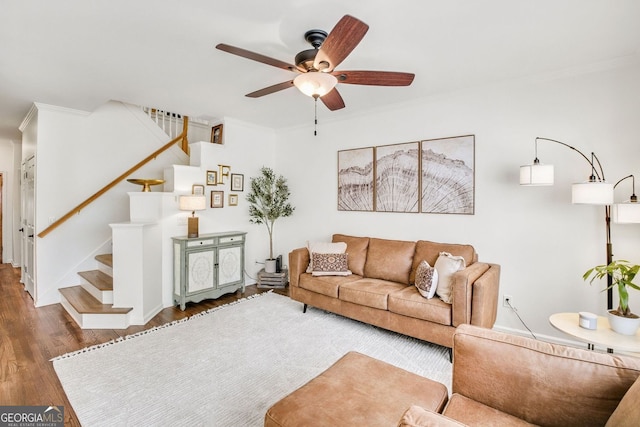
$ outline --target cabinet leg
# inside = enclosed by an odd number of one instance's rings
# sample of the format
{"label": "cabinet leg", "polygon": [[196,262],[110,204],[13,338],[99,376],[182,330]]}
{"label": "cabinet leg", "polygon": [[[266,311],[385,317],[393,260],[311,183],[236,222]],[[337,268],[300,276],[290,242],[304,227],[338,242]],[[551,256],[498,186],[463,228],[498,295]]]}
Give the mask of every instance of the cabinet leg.
{"label": "cabinet leg", "polygon": [[306,313],[307,309],[307,304],[305,303],[303,307],[303,313]]}

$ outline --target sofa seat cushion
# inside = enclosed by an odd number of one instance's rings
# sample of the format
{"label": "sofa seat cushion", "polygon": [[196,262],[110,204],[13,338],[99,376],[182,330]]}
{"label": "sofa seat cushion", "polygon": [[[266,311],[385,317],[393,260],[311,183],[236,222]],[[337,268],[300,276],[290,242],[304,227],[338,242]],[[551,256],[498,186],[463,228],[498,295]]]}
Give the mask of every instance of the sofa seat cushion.
{"label": "sofa seat cushion", "polygon": [[370,238],[366,262],[364,268],[364,277],[373,278],[386,280],[405,284],[409,285],[409,278],[412,266],[415,249],[415,242],[411,241],[391,240]]}
{"label": "sofa seat cushion", "polygon": [[441,411],[448,398],[447,388],[442,384],[357,352],[349,352],[325,371],[272,406],[265,412],[264,427],[359,426],[395,426],[407,408],[413,404],[437,412]]}
{"label": "sofa seat cushion", "polygon": [[447,417],[458,421],[467,425],[483,425],[495,427],[505,426],[535,426],[535,424],[531,424],[525,421],[473,400],[459,394],[454,393],[451,397],[442,414]]}
{"label": "sofa seat cushion", "polygon": [[346,283],[362,279],[362,277],[354,274],[347,276],[314,276],[308,272],[300,275],[299,283],[298,287],[311,291],[334,298],[338,298],[340,286]]}
{"label": "sofa seat cushion", "polygon": [[398,424],[397,427],[466,427],[466,425],[431,410],[426,409],[416,405],[412,405],[403,415]]}
{"label": "sofa seat cushion", "polygon": [[378,279],[362,278],[362,279],[342,284],[340,287],[338,296],[341,300],[361,305],[383,310],[387,310],[388,306],[388,295],[399,290],[404,289],[406,285],[394,282]]}
{"label": "sofa seat cushion", "polygon": [[437,298],[428,299],[424,298],[414,286],[407,286],[390,294],[388,298],[388,310],[395,313],[448,326],[452,324],[452,306]]}

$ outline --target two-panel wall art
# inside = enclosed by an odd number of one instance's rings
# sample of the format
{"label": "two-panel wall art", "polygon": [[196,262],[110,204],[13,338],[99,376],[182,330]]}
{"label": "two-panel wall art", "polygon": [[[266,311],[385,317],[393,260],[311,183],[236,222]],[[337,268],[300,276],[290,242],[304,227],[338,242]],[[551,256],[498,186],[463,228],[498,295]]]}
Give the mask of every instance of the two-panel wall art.
{"label": "two-panel wall art", "polygon": [[415,142],[338,151],[338,211],[364,211],[418,213],[474,214],[474,197],[475,139],[474,135],[463,136],[426,140]]}

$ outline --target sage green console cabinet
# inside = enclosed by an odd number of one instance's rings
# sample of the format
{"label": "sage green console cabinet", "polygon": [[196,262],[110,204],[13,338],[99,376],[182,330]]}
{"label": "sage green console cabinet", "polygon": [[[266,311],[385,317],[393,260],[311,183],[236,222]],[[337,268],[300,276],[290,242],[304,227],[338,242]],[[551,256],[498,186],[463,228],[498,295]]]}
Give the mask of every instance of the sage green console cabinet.
{"label": "sage green console cabinet", "polygon": [[174,301],[184,311],[186,302],[199,302],[205,299],[215,298],[240,290],[244,293],[245,287],[244,278],[245,238],[246,232],[232,231],[201,235],[197,238],[179,237],[173,237],[174,253]]}

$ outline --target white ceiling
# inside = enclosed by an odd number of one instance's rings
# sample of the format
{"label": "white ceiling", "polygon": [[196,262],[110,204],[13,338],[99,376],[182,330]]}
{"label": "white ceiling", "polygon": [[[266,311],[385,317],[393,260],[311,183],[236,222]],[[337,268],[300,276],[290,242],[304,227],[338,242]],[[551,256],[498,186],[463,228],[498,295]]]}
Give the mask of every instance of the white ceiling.
{"label": "white ceiling", "polygon": [[640,56],[640,0],[357,0],[345,1],[321,0],[169,0],[3,0],[0,9],[0,138],[20,139],[18,127],[33,102],[37,102],[90,111],[108,100],[118,100],[208,119],[227,116],[276,128],[295,126],[313,121],[313,101],[293,88],[257,99],[245,98],[246,93],[293,78],[293,73],[215,50],[216,43],[231,44],[291,63],[296,53],[311,47],[303,39],[304,32],[315,27],[329,31],[344,14],[351,14],[371,26],[363,40],[337,69],[405,71],[417,74],[412,86],[399,88],[338,85],[347,107],[333,113],[318,103],[319,119],[339,119],[388,105],[495,82],[569,70],[576,70]]}

